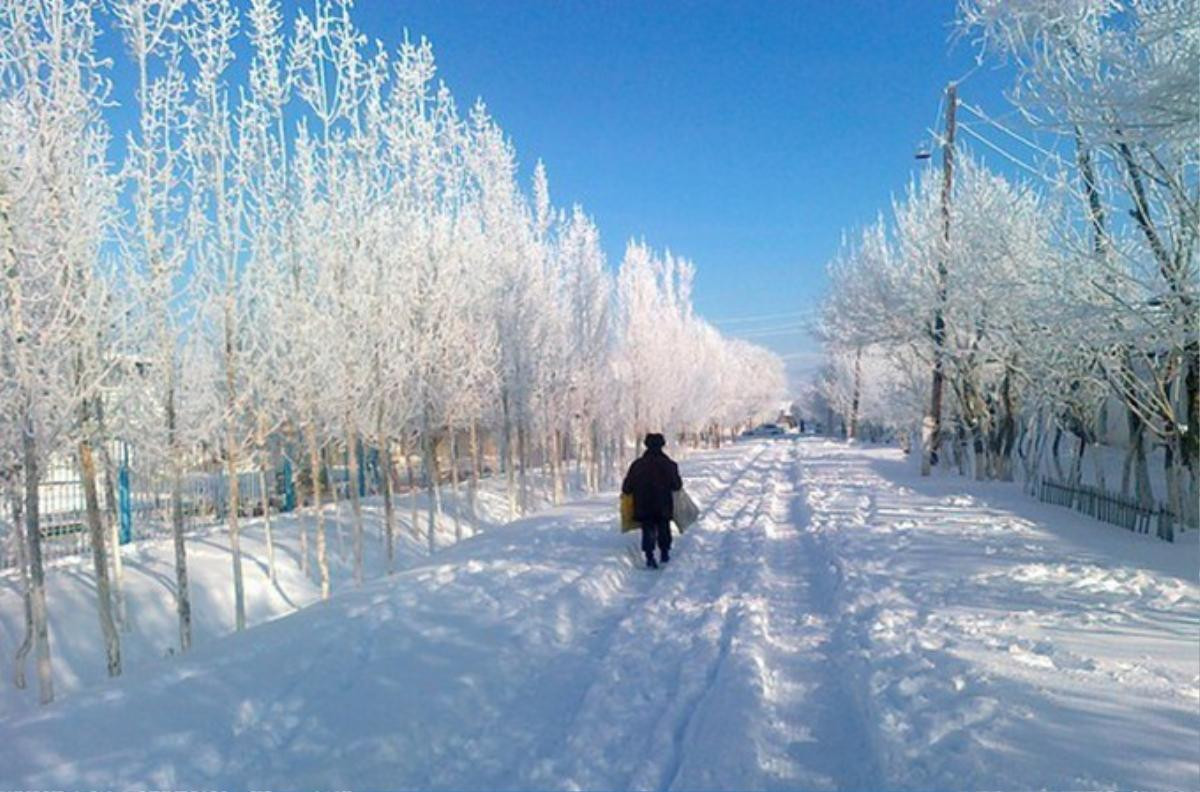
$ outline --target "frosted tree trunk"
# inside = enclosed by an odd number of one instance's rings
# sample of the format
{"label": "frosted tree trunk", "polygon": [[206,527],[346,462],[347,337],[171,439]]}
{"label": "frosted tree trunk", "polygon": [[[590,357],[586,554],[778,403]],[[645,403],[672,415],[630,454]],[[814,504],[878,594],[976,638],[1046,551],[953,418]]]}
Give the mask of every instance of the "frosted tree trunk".
{"label": "frosted tree trunk", "polygon": [[422,435],[422,443],[428,500],[427,509],[427,540],[429,549],[432,554],[436,549],[436,531],[437,517],[441,510],[440,493],[438,486],[438,471],[436,455],[436,442],[426,420],[426,429]]}
{"label": "frosted tree trunk", "polygon": [[[107,443],[101,442],[95,448],[100,460],[100,467],[103,472],[103,483],[105,498],[105,511],[107,521],[111,526],[119,521],[118,506],[118,497],[113,475],[115,468],[108,450]],[[109,436],[104,429],[103,421],[98,419],[98,436],[105,439]]]}
{"label": "frosted tree trunk", "polygon": [[1168,510],[1179,520],[1184,519],[1186,515],[1182,498],[1182,488],[1181,466],[1178,461],[1180,457],[1181,441],[1177,432],[1165,445],[1164,454],[1164,470],[1166,489],[1166,501]]}
{"label": "frosted tree trunk", "polygon": [[179,628],[181,652],[188,652],[191,644],[191,615],[190,598],[184,530],[184,520],[182,494],[183,485],[177,436],[174,385],[169,388],[167,400],[168,443],[170,450],[172,473],[171,505],[173,542],[176,578],[175,596]]}
{"label": "frosted tree trunk", "polygon": [[1003,481],[1013,482],[1013,454],[1016,441],[1016,425],[1012,395],[1011,384],[1013,368],[1006,366],[1001,392],[1001,401],[1004,410],[999,429],[999,439],[997,459],[997,478]]}
{"label": "frosted tree trunk", "polygon": [[440,522],[445,513],[445,506],[443,500],[440,475],[441,473],[439,447],[439,441],[435,433],[431,438],[430,443],[432,468],[429,478],[432,487],[433,501],[436,513]]}
{"label": "frosted tree trunk", "polygon": [[1052,463],[1056,479],[1061,482],[1066,480],[1061,461],[1060,453],[1060,449],[1063,433],[1061,427],[1056,427],[1053,441],[1051,447]]}
{"label": "frosted tree trunk", "polygon": [[585,442],[583,453],[585,457],[584,472],[584,480],[587,493],[594,493],[597,489],[597,442],[595,426],[593,421],[589,421],[585,424],[586,432]]}
{"label": "frosted tree trunk", "polygon": [[1098,488],[1107,491],[1107,478],[1102,456],[1101,454],[1094,451],[1091,456],[1091,458],[1094,474],[1094,480]]}
{"label": "frosted tree trunk", "polygon": [[308,447],[313,497],[313,503],[316,520],[316,556],[320,579],[322,600],[330,597],[330,580],[326,542],[324,513],[322,501],[320,480],[321,468],[321,456],[317,441],[315,427],[310,423],[306,430],[306,439]]}
{"label": "frosted tree trunk", "polygon": [[238,458],[233,446],[234,440],[232,436],[227,436],[226,463],[226,474],[228,479],[227,520],[229,535],[234,586],[235,630],[240,631],[245,628],[245,608],[244,587],[240,541],[239,503],[240,499],[240,481],[237,468]]}
{"label": "frosted tree trunk", "polygon": [[1078,443],[1071,470],[1069,482],[1074,487],[1078,487],[1081,483],[1083,459],[1086,451],[1087,441],[1085,437],[1079,435]]}
{"label": "frosted tree trunk", "polygon": [[29,560],[31,609],[37,672],[39,681],[39,699],[42,704],[50,703],[54,697],[51,653],[48,631],[48,618],[45,594],[45,585],[41,546],[38,485],[40,477],[33,423],[31,413],[32,407],[27,400],[22,430],[23,464],[25,475],[25,523]]}
{"label": "frosted tree trunk", "polygon": [[1048,443],[1048,433],[1046,430],[1046,418],[1044,414],[1039,416],[1037,432],[1033,440],[1035,451],[1032,458],[1032,469],[1035,477],[1042,478],[1045,474],[1045,466],[1044,459]]}
{"label": "frosted tree trunk", "polygon": [[342,501],[339,497],[339,485],[336,480],[330,461],[331,449],[327,446],[321,449],[321,464],[325,473],[327,489],[335,507],[333,524],[335,528],[335,535],[337,539],[337,552],[340,559],[346,559],[344,530],[341,519]]}
{"label": "frosted tree trunk", "polygon": [[[95,462],[90,440],[84,439],[79,443],[78,450],[79,464],[85,498],[87,520],[92,553],[93,569],[96,585],[96,595],[101,631],[105,644],[108,676],[113,677],[121,674],[120,640],[112,612],[112,598],[108,575],[107,546],[97,491]],[[88,409],[85,401],[84,410]]]}
{"label": "frosted tree trunk", "polygon": [[[1189,474],[1183,477],[1183,487],[1181,494],[1184,510],[1180,518],[1188,523],[1193,529],[1200,524],[1200,492],[1197,486],[1197,478],[1195,472],[1189,472]],[[1188,468],[1184,467],[1180,475]]]}
{"label": "frosted tree trunk", "polygon": [[974,456],[974,478],[978,481],[984,481],[988,476],[988,471],[990,464],[990,460],[987,445],[985,441],[985,430],[980,421],[976,420],[972,425],[971,430],[972,447]]}
{"label": "frosted tree trunk", "polygon": [[565,495],[564,469],[562,458],[563,452],[562,431],[556,427],[552,432],[551,437],[552,446],[551,451],[553,483],[553,503],[558,504],[563,502]]}
{"label": "frosted tree trunk", "polygon": [[502,416],[500,462],[505,471],[507,502],[508,506],[507,517],[509,521],[515,519],[517,504],[515,486],[515,472],[513,468],[512,453],[513,446],[512,439],[512,427],[508,394],[505,391],[502,395]]}
{"label": "frosted tree trunk", "polygon": [[542,489],[545,495],[545,502],[554,503],[554,487],[555,465],[553,450],[553,442],[552,431],[548,430],[541,436],[540,451],[542,482]]}
{"label": "frosted tree trunk", "polygon": [[[129,631],[131,627],[128,618],[123,588],[123,560],[121,550],[117,509],[117,498],[113,481],[113,466],[107,446],[102,440],[96,447],[104,477],[106,507],[102,513],[105,523],[105,533],[112,570],[112,590],[114,617],[119,630]],[[94,400],[97,435],[101,438],[106,438],[102,400],[98,398]]]}
{"label": "frosted tree trunk", "polygon": [[416,496],[417,488],[409,445],[406,441],[404,448],[405,460],[410,507],[410,530],[414,538],[420,539],[419,518]]}
{"label": "frosted tree trunk", "polygon": [[953,447],[953,452],[954,460],[960,476],[966,476],[966,434],[961,420],[956,422],[955,441]]}
{"label": "frosted tree trunk", "polygon": [[574,465],[574,487],[588,490],[586,481],[587,475],[586,470],[588,463],[586,457],[586,443],[582,435],[583,427],[587,424],[583,424],[580,430],[581,434],[577,440],[573,434],[571,441]]}
{"label": "frosted tree trunk", "polygon": [[585,419],[581,424],[578,451],[580,459],[580,468],[577,475],[582,486],[587,493],[593,493],[595,489],[594,480],[595,446],[594,429],[590,420]]}
{"label": "frosted tree trunk", "polygon": [[595,420],[592,421],[591,437],[592,475],[592,491],[596,493],[603,485],[603,447],[600,436],[599,429]]}
{"label": "frosted tree trunk", "polygon": [[266,544],[269,578],[272,585],[277,584],[277,577],[273,537],[268,480],[267,462],[265,457],[260,464],[259,474],[260,499],[264,525],[264,531]]}
{"label": "frosted tree trunk", "polygon": [[291,460],[292,491],[297,502],[294,506],[293,515],[299,530],[300,554],[299,564],[304,577],[309,578],[310,570],[309,535],[307,523],[300,515],[304,497],[304,491],[301,485],[301,481],[303,466],[303,453],[300,449],[300,437],[293,436],[293,448],[297,451],[295,459]]}
{"label": "frosted tree trunk", "polygon": [[[488,439],[488,433],[486,429],[480,430],[478,420],[473,420],[472,425],[475,436],[475,441],[473,446],[474,468],[475,475],[477,480],[485,474],[485,462],[486,446]],[[494,445],[495,438],[493,434],[492,440]]]}
{"label": "frosted tree trunk", "polygon": [[1027,490],[1033,486],[1037,473],[1034,465],[1036,456],[1037,445],[1036,441],[1037,433],[1040,429],[1041,413],[1039,412],[1036,417],[1031,417],[1020,423],[1021,428],[1016,443],[1017,452],[1021,462],[1021,468]]}
{"label": "frosted tree trunk", "polygon": [[232,292],[232,276],[227,275],[226,292],[224,303],[224,367],[226,394],[226,427],[225,440],[226,474],[228,481],[227,523],[230,543],[234,590],[235,620],[235,630],[240,631],[245,628],[245,604],[242,562],[240,547],[240,525],[239,520],[240,490],[238,443],[235,424],[238,412],[236,382],[237,375],[235,350],[236,322],[234,299]]}
{"label": "frosted tree trunk", "polygon": [[1200,339],[1197,332],[1195,311],[1193,310],[1190,324],[1189,341],[1184,350],[1186,361],[1182,387],[1184,424],[1186,424],[1186,439],[1181,444],[1181,463],[1187,473],[1184,479],[1187,491],[1183,493],[1184,504],[1187,508],[1187,518],[1193,525],[1197,525],[1196,517],[1200,507],[1195,491],[1200,483]]}
{"label": "frosted tree trunk", "polygon": [[1145,509],[1152,508],[1154,497],[1150,482],[1150,465],[1146,460],[1146,423],[1130,408],[1128,417],[1129,421],[1129,453],[1126,463],[1126,473],[1123,477],[1122,489],[1127,498],[1131,493]]}
{"label": "frosted tree trunk", "polygon": [[451,486],[453,494],[454,514],[454,525],[456,542],[462,541],[461,508],[461,500],[459,490],[459,479],[458,466],[459,462],[457,450],[457,433],[454,427],[449,427],[449,444],[450,466]]}
{"label": "frosted tree trunk", "polygon": [[269,483],[273,483],[274,477],[271,471],[271,455],[268,448],[265,416],[260,413],[257,425],[255,443],[258,460],[258,473],[260,496],[260,505],[264,526],[264,536],[266,544],[269,578],[272,585],[277,584],[277,575],[275,559]]}
{"label": "frosted tree trunk", "polygon": [[388,438],[382,427],[382,411],[380,411],[379,425],[377,431],[377,441],[380,451],[380,461],[383,467],[382,474],[384,484],[383,493],[385,519],[384,532],[386,567],[389,575],[395,572],[395,518],[393,496],[392,461],[390,443]]}
{"label": "frosted tree trunk", "polygon": [[422,453],[422,465],[427,497],[427,519],[426,538],[428,547],[431,554],[436,548],[435,540],[436,512],[433,493],[434,487],[433,445],[427,429],[422,432],[420,440]]}
{"label": "frosted tree trunk", "polygon": [[605,445],[603,436],[598,429],[594,428],[592,438],[593,447],[591,452],[593,456],[592,462],[594,469],[592,475],[594,491],[598,491],[605,486],[605,470],[604,468],[606,457]]}
{"label": "frosted tree trunk", "polygon": [[481,451],[478,435],[477,421],[473,419],[470,424],[469,445],[469,452],[471,459],[471,464],[468,494],[469,512],[474,527],[472,531],[477,532],[478,528],[477,500],[481,463],[480,459]]}
{"label": "frosted tree trunk", "polygon": [[598,430],[594,430],[592,441],[594,445],[592,449],[594,470],[593,473],[593,486],[597,492],[604,487],[606,483],[606,475],[605,466],[607,458],[606,444],[602,434]]}
{"label": "frosted tree trunk", "polygon": [[1134,437],[1131,432],[1129,439],[1129,444],[1124,456],[1122,468],[1122,474],[1121,489],[1123,497],[1130,497],[1132,489],[1133,477]]}
{"label": "frosted tree trunk", "polygon": [[363,549],[364,540],[361,501],[358,487],[359,471],[358,446],[358,435],[356,430],[351,426],[347,433],[347,442],[348,472],[349,476],[348,487],[350,491],[353,516],[353,533],[354,579],[356,584],[361,585],[363,581]]}
{"label": "frosted tree trunk", "polygon": [[529,465],[527,430],[525,419],[520,417],[517,424],[517,451],[519,463],[519,513],[523,516],[529,512],[527,469]]}
{"label": "frosted tree trunk", "polygon": [[[120,630],[128,631],[132,628],[128,618],[126,601],[124,595],[123,562],[120,538],[120,524],[111,511],[107,509],[102,513],[105,521],[105,532],[113,575],[112,582],[112,591],[114,611],[114,617]],[[115,497],[111,483],[106,481],[106,500],[111,503]],[[108,464],[103,458],[107,456],[106,452],[101,451],[102,465],[107,468]],[[98,448],[103,449],[102,443]]]}
{"label": "frosted tree trunk", "polygon": [[14,685],[21,690],[26,688],[25,665],[27,656],[32,646],[34,632],[32,600],[28,558],[29,554],[25,528],[23,519],[21,495],[15,489],[11,492],[12,522],[15,536],[24,614],[24,631],[22,641],[18,647],[14,659]]}

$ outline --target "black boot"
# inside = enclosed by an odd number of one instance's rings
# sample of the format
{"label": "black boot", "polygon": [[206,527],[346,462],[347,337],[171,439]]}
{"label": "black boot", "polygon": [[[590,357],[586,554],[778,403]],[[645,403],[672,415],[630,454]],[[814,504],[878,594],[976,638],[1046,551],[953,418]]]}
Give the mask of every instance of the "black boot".
{"label": "black boot", "polygon": [[646,552],[646,564],[647,568],[652,569],[658,569],[659,567],[658,563],[655,560],[654,556],[652,552]]}
{"label": "black boot", "polygon": [[661,559],[660,563],[664,564],[668,563],[670,559],[669,550],[663,548],[660,552]]}

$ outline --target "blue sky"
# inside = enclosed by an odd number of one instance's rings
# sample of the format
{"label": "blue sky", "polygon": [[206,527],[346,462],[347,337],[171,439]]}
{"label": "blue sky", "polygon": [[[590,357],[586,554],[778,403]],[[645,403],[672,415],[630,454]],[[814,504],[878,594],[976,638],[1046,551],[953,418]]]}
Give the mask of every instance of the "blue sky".
{"label": "blue sky", "polygon": [[[553,197],[562,206],[578,201],[597,219],[612,266],[618,263],[627,239],[634,236],[689,257],[697,263],[696,310],[731,334],[740,333],[785,355],[797,371],[809,365],[814,345],[797,326],[797,313],[811,309],[824,290],[824,264],[836,250],[843,231],[870,222],[905,185],[915,166],[914,151],[936,118],[945,83],[971,72],[976,62],[969,41],[951,45],[952,2],[631,2],[551,2],[547,0],[359,0],[356,16],[365,30],[386,42],[424,35],[433,42],[440,70],[462,107],[479,95],[515,141],[526,176],[539,156],[548,167]],[[1009,76],[986,65],[972,74],[961,89],[970,100],[1001,110]]]}
{"label": "blue sky", "polygon": [[[538,157],[547,164],[554,202],[565,207],[578,201],[595,217],[614,270],[631,236],[688,257],[698,265],[694,298],[698,312],[732,335],[741,335],[783,354],[797,379],[813,365],[818,348],[800,327],[825,290],[824,264],[835,252],[843,234],[872,221],[905,186],[919,163],[912,156],[938,118],[940,98],[947,82],[971,74],[960,89],[963,97],[995,112],[1009,110],[1001,94],[1011,76],[988,65],[977,69],[970,42],[951,43],[954,3],[913,0],[744,1],[526,0],[358,0],[353,16],[364,31],[392,48],[407,34],[432,40],[440,72],[463,109],[480,96],[516,145],[526,184]],[[107,39],[116,63],[114,100],[132,101],[133,65]],[[120,136],[133,115],[124,107],[115,112],[114,131]],[[297,7],[310,8],[310,0],[283,0],[289,28]]]}

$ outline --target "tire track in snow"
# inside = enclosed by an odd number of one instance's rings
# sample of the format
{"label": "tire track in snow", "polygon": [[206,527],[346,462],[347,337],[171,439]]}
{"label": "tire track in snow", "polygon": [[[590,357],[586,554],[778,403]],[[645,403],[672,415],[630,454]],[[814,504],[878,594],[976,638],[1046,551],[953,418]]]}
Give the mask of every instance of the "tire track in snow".
{"label": "tire track in snow", "polygon": [[[708,667],[704,684],[692,700],[685,705],[673,731],[672,753],[663,770],[657,788],[666,789],[675,788],[689,755],[688,747],[694,734],[693,723],[708,701],[731,654],[733,642],[746,614],[745,598],[750,578],[757,577],[748,573],[745,565],[748,561],[756,567],[762,557],[761,546],[764,535],[759,525],[764,512],[775,501],[765,496],[768,487],[774,497],[780,472],[779,463],[788,456],[775,446],[767,476],[770,481],[763,484],[763,496],[755,501],[753,513],[745,526],[738,526],[738,530],[726,529],[721,557],[739,562],[738,575],[714,579],[714,586],[721,583],[726,592],[717,601],[733,599],[733,605],[722,609],[722,622],[717,654]],[[732,540],[739,544],[752,546],[756,552],[747,547],[735,555],[731,555],[727,546]],[[730,593],[728,584],[732,579],[738,590]]]}
{"label": "tire track in snow", "polygon": [[727,593],[738,554],[731,552],[734,542],[743,541],[762,506],[762,479],[777,462],[770,462],[769,446],[763,445],[737,478],[708,498],[710,505],[700,524],[689,532],[680,562],[657,574],[640,607],[622,618],[596,666],[595,680],[582,695],[581,706],[561,744],[535,782],[551,780],[572,788],[665,786],[681,764],[688,724],[728,652],[740,606],[736,590]]}
{"label": "tire track in snow", "polygon": [[[677,545],[688,552],[655,576],[654,581],[597,646],[603,652],[592,666],[592,682],[582,689],[575,715],[554,748],[546,753],[527,778],[534,784],[552,783],[572,788],[624,788],[654,784],[637,782],[638,772],[662,776],[662,764],[646,754],[670,749],[653,738],[666,729],[673,740],[676,728],[666,728],[686,672],[695,675],[695,664],[687,661],[714,626],[710,603],[721,602],[725,607],[719,617],[722,625],[731,615],[727,598],[716,597],[727,577],[719,573],[729,557],[729,544],[738,532],[728,527],[730,521],[741,527],[746,514],[760,505],[755,495],[761,488],[762,462],[770,447],[764,446],[717,492],[706,496],[709,503],[700,522]],[[722,507],[741,501],[732,513],[721,514]],[[711,526],[715,517],[727,526],[716,532]],[[668,726],[679,727],[678,716]],[[707,582],[703,595],[694,595]],[[713,673],[705,666],[703,676]],[[715,643],[720,646],[720,629]]]}
{"label": "tire track in snow", "polygon": [[[790,446],[786,465],[774,469],[764,484],[759,511],[749,528],[741,532],[748,540],[736,574],[738,609],[729,613],[731,630],[705,690],[680,733],[687,750],[667,783],[640,782],[644,788],[714,789],[852,789],[881,787],[877,756],[866,722],[856,707],[856,679],[844,670],[852,658],[836,628],[834,590],[824,585],[830,559],[813,551],[804,535],[811,529],[799,483],[800,463],[798,443]],[[870,517],[870,502],[863,502],[855,517],[863,522]]]}
{"label": "tire track in snow", "polygon": [[[828,638],[822,646],[828,689],[823,703],[822,720],[816,727],[826,745],[832,745],[831,753],[841,759],[832,769],[836,787],[844,789],[887,788],[878,733],[869,720],[870,705],[867,673],[856,647],[854,627],[838,608],[838,599],[842,595],[843,571],[840,561],[823,534],[832,517],[817,518],[809,504],[809,500],[822,500],[823,493],[805,473],[803,446],[797,445],[796,488],[791,522],[797,532],[804,561],[804,577],[810,583],[811,601],[829,627]],[[876,507],[873,495],[856,498],[849,523],[859,526],[866,525],[872,520]]]}
{"label": "tire track in snow", "polygon": [[[492,786],[512,787],[547,786],[562,776],[555,766],[566,753],[566,747],[588,695],[596,682],[576,686],[562,685],[554,692],[563,699],[559,710],[573,714],[562,729],[546,729],[543,737],[525,750],[509,752],[513,759],[492,775]],[[668,578],[669,569],[662,574],[649,574],[637,568],[637,561],[622,564],[617,575],[626,592],[606,606],[605,612],[589,615],[590,627],[587,642],[591,647],[610,647],[614,638],[635,614],[646,609],[655,592]],[[559,656],[553,668],[531,667],[509,700],[518,706],[528,698],[544,694],[547,678],[565,677],[570,680],[593,680],[598,674],[608,653],[586,651],[566,662]],[[702,512],[701,519],[706,518],[728,493],[741,484],[763,453],[765,448],[752,456],[744,454],[737,458],[736,463],[714,474],[716,493],[705,497],[709,505]],[[578,586],[587,584],[597,571],[612,574],[611,560],[595,565],[555,589],[554,594],[575,596]],[[472,731],[480,736],[496,732],[496,724],[490,720]],[[521,607],[519,613],[536,613],[535,608]],[[627,553],[624,548],[616,552],[623,561]]]}
{"label": "tire track in snow", "polygon": [[753,552],[742,565],[742,609],[731,643],[731,656],[726,659],[691,728],[689,760],[671,783],[675,789],[828,789],[848,786],[841,782],[841,744],[828,728],[814,728],[814,713],[819,713],[831,682],[824,651],[828,641],[827,619],[814,617],[809,606],[812,594],[794,515],[796,498],[794,444],[789,444],[788,453],[766,484],[760,514],[751,530]]}

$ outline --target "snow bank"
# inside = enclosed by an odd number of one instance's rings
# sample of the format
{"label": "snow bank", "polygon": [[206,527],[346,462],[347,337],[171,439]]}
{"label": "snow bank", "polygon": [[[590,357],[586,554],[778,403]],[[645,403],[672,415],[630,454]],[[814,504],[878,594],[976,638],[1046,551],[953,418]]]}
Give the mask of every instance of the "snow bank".
{"label": "snow bank", "polygon": [[[276,584],[269,579],[264,525],[262,519],[243,519],[241,530],[247,625],[252,626],[302,609],[320,600],[320,585],[315,563],[315,512],[308,508],[299,512],[272,516],[277,572]],[[173,545],[169,535],[138,540],[123,547],[127,628],[121,635],[124,673],[136,676],[177,652],[178,626],[174,597],[175,581]],[[56,697],[65,697],[106,679],[105,657],[97,613],[91,560],[89,556],[59,559],[47,565],[47,600]],[[227,531],[222,523],[188,532],[189,585],[192,604],[193,646],[202,645],[235,631],[231,560]],[[24,616],[19,577],[15,569],[0,571],[0,663],[4,676],[0,691],[0,717],[37,709],[37,682],[29,655],[27,673],[29,685],[23,692],[11,685],[14,653],[24,634]],[[455,543],[454,510],[459,509],[465,536],[503,524],[507,519],[507,499],[502,478],[483,479],[477,499],[477,519],[470,519],[466,483],[460,485],[461,498],[448,488],[442,489],[443,511],[435,541],[439,548]],[[352,513],[349,501],[324,506],[332,588],[335,593],[353,586]],[[396,569],[404,569],[429,555],[425,494],[416,495],[417,525],[413,527],[411,498],[406,494],[396,496]],[[384,517],[381,497],[364,499],[364,579],[370,580],[387,574],[383,541]],[[531,476],[531,507],[542,510],[548,504],[539,476]],[[306,576],[301,567],[300,528],[307,530],[311,569]]]}
{"label": "snow bank", "polygon": [[1200,587],[1196,583],[1197,557],[1195,544],[1172,545],[1099,523],[1070,511],[1028,501],[1015,485],[974,483],[955,478],[919,479],[892,449],[850,449],[831,443],[806,445],[801,477],[816,551],[826,559],[864,720],[870,726],[887,786],[907,788],[1200,788]]}

